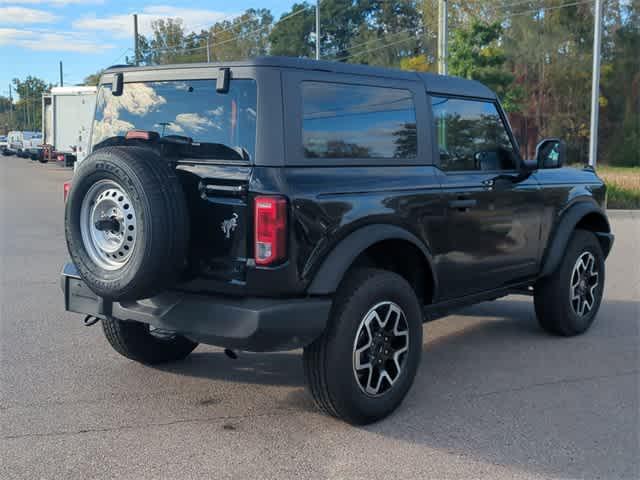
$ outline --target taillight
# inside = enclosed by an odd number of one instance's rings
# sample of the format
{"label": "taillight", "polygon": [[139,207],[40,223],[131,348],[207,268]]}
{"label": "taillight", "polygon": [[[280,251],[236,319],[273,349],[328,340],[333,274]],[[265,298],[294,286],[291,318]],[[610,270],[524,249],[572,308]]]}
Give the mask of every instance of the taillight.
{"label": "taillight", "polygon": [[274,196],[257,196],[254,201],[255,221],[255,261],[257,265],[269,265],[286,258],[287,222],[287,203],[285,198]]}
{"label": "taillight", "polygon": [[63,197],[65,202],[67,200],[71,186],[71,181],[66,181],[68,182],[64,182],[63,187]]}
{"label": "taillight", "polygon": [[65,160],[65,158],[64,154],[58,154],[57,156],[57,160],[61,162]]}

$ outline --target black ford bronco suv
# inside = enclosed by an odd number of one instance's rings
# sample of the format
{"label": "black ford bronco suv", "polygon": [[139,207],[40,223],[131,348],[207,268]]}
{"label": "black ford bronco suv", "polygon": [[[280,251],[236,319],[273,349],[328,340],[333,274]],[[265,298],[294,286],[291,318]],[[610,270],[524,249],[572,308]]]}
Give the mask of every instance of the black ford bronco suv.
{"label": "black ford bronco suv", "polygon": [[480,83],[458,78],[300,59],[266,58],[234,63],[109,69],[101,76],[91,140],[92,154],[78,166],[66,201],[65,228],[71,262],[63,268],[62,279],[66,309],[101,320],[106,339],[120,355],[149,365],[186,358],[199,342],[224,347],[230,351],[275,351],[303,347],[304,372],[313,397],[322,411],[356,424],[368,423],[386,416],[398,406],[412,384],[423,348],[422,324],[458,307],[515,293],[532,294],[540,326],[552,334],[570,336],[585,332],[595,319],[603,294],[606,258],[614,241],[605,212],[605,186],[592,169],[563,168],[564,143],[554,138],[540,142],[535,161],[523,160],[497,96]]}

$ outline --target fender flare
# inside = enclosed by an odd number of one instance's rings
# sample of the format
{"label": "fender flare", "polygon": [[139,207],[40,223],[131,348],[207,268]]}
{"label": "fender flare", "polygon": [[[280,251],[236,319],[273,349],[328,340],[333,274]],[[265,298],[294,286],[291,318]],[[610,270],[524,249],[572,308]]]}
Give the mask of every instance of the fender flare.
{"label": "fender flare", "polygon": [[384,240],[404,240],[414,245],[422,253],[429,268],[429,273],[433,281],[434,299],[437,291],[437,279],[433,265],[432,257],[428,249],[420,239],[405,229],[393,225],[379,224],[364,226],[353,232],[339,242],[337,246],[331,251],[314,276],[308,289],[308,295],[327,295],[335,292],[344,275],[358,256],[369,247]]}
{"label": "fender flare", "polygon": [[609,253],[612,246],[614,237],[611,233],[609,222],[606,215],[599,206],[591,202],[581,201],[568,208],[562,215],[554,231],[546,250],[543,260],[540,277],[544,277],[553,273],[559,265],[561,261],[571,236],[576,227],[580,221],[590,214],[596,214],[606,227],[605,231],[601,228],[596,230],[592,230],[596,235],[602,247],[605,258]]}

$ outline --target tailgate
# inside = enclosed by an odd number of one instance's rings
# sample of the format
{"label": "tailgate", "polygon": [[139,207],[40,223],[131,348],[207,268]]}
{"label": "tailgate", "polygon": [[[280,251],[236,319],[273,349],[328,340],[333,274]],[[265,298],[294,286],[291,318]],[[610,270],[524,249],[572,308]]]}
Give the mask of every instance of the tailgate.
{"label": "tailgate", "polygon": [[190,261],[189,271],[193,288],[208,290],[212,286],[210,282],[201,282],[206,280],[239,286],[244,283],[246,275],[246,262],[251,222],[248,207],[248,187],[252,166],[222,165],[178,165],[178,172],[187,196],[191,227],[191,236],[189,257]]}

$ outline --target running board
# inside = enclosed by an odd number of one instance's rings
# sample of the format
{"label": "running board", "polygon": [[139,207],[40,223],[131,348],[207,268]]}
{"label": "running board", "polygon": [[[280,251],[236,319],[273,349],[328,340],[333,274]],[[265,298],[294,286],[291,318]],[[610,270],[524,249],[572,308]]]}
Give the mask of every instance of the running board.
{"label": "running board", "polygon": [[428,304],[423,307],[424,321],[426,322],[435,320],[451,314],[456,310],[468,306],[482,302],[495,300],[510,294],[514,294],[533,295],[533,289],[530,284],[532,282],[525,282],[520,284],[516,284],[506,287],[474,294],[463,297],[434,304]]}

